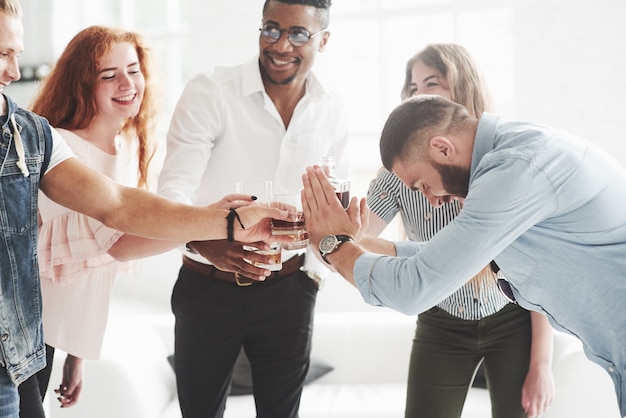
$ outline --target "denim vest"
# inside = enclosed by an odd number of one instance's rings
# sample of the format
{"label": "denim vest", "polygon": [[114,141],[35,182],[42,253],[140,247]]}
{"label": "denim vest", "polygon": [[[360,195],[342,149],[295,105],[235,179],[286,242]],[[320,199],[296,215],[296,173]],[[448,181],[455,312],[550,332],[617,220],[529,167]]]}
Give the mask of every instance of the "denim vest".
{"label": "denim vest", "polygon": [[[0,147],[0,351],[0,358],[13,382],[17,385],[46,365],[41,314],[41,301],[39,271],[37,256],[38,223],[37,218],[37,200],[40,178],[49,160],[52,147],[52,136],[50,126],[45,119],[18,107],[9,97],[5,96],[8,106],[8,114],[5,121],[2,116]],[[18,160],[13,124],[10,116],[13,115],[22,140],[25,160],[29,174],[26,178],[17,164]]]}

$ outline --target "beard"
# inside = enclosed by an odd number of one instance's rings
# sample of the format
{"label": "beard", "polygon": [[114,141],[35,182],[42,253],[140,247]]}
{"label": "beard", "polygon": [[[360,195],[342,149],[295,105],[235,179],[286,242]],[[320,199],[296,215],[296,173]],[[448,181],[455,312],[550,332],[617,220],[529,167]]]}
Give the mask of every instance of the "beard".
{"label": "beard", "polygon": [[[287,85],[294,81],[298,74],[296,73],[291,74],[282,79],[276,79],[271,76],[268,71],[265,67],[262,59],[259,63],[262,77],[263,79],[271,84],[276,85]],[[273,59],[266,54],[264,56],[267,61]]]}
{"label": "beard", "polygon": [[268,75],[266,73],[266,78],[271,84],[278,85],[286,85],[290,83],[294,80],[296,76],[294,75],[288,77],[282,80],[276,80],[272,78]]}
{"label": "beard", "polygon": [[446,192],[451,195],[466,198],[469,186],[470,170],[459,166],[442,164],[432,162],[432,166],[438,171],[442,180],[442,184]]}

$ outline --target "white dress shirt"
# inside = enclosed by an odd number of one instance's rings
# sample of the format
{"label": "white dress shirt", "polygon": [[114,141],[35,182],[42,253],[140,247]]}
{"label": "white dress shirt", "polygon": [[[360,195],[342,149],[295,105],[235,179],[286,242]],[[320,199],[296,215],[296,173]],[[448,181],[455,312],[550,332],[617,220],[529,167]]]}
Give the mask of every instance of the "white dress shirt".
{"label": "white dress shirt", "polygon": [[[343,110],[338,102],[320,83],[311,72],[307,77],[305,94],[297,105],[287,129],[274,104],[264,90],[257,57],[245,64],[228,67],[217,67],[213,71],[197,75],[187,84],[175,109],[167,139],[167,153],[159,179],[158,194],[179,202],[198,205],[210,204],[235,191],[235,182],[250,180],[272,180],[274,194],[299,193],[302,188],[301,177],[307,166],[320,163],[323,156],[334,155],[337,159],[337,175],[347,179],[349,171],[347,127]],[[306,263],[314,262],[318,267],[322,264],[311,254]],[[305,264],[305,270],[313,269]],[[195,258],[206,263],[206,259]]]}

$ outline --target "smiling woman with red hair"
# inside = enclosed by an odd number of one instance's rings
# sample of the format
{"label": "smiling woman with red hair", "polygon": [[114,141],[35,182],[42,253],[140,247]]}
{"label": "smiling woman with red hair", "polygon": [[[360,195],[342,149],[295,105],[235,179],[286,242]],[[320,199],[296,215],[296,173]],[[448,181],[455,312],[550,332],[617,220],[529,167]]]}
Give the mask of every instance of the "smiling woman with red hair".
{"label": "smiling woman with red hair", "polygon": [[[149,164],[156,147],[154,142],[157,112],[152,65],[148,49],[139,34],[102,26],[91,26],[79,32],[70,42],[43,83],[32,105],[32,110],[47,119],[61,134],[80,160],[119,183],[129,186],[146,188],[148,184]],[[127,266],[119,260],[140,257],[141,246],[130,248],[129,241],[133,239],[88,217],[58,205],[40,192],[39,203],[40,221],[39,244],[44,333],[48,361],[45,369],[20,386],[21,418],[42,417],[41,403],[48,386],[55,347],[67,353],[61,385],[56,389],[62,408],[77,403],[82,387],[82,360],[99,358],[108,314],[110,295],[117,274]]]}
{"label": "smiling woman with red hair", "polygon": [[115,77],[113,73],[107,74],[102,72],[101,58],[110,53],[113,48],[122,43],[129,45],[136,55],[134,68],[129,68],[128,73],[134,72],[137,78],[143,79],[142,84],[145,86],[135,100],[132,113],[127,115],[122,114],[121,125],[111,125],[112,129],[127,141],[136,141],[139,155],[139,186],[146,186],[148,179],[148,166],[155,149],[154,137],[158,105],[155,74],[149,50],[142,36],[138,33],[100,26],[92,26],[81,31],[72,39],[56,63],[53,70],[43,82],[39,92],[31,107],[31,111],[47,118],[52,126],[72,131],[84,131],[94,128],[101,116],[97,98],[97,86],[112,82]]}

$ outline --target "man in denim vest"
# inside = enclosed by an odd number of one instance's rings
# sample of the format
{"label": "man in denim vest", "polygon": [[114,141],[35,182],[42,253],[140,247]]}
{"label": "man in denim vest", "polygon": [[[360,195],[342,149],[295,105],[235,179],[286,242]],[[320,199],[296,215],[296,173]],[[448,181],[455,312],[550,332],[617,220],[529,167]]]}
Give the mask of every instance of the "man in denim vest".
{"label": "man in denim vest", "polygon": [[[225,238],[227,234],[227,201],[201,208],[173,203],[144,190],[123,187],[81,164],[45,119],[20,108],[3,93],[0,102],[0,387],[0,418],[15,418],[19,414],[17,385],[45,366],[45,356],[41,320],[41,300],[36,246],[37,242],[37,197],[39,188],[58,203],[97,219],[110,227],[127,233],[172,241],[172,248],[187,241]],[[19,79],[20,75],[17,59],[23,49],[23,30],[20,4],[15,0],[0,0],[0,94],[9,83]],[[237,208],[243,228],[234,222],[233,238],[249,242],[270,239],[269,222],[259,222],[265,218],[287,219],[287,212],[255,205]]]}

